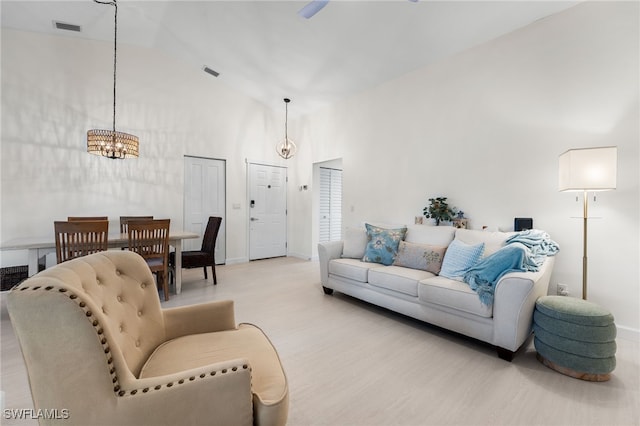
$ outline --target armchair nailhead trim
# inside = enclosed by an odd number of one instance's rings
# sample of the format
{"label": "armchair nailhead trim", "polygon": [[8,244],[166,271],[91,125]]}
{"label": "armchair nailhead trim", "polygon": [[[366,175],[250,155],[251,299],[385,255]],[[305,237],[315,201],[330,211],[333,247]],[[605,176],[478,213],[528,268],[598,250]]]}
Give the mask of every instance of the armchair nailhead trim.
{"label": "armchair nailhead trim", "polygon": [[[86,308],[86,303],[82,299],[78,299],[78,295],[71,293],[65,288],[57,288],[58,292],[65,295],[76,302],[85,312],[85,316],[89,319],[97,334],[101,336],[100,342],[103,346],[104,353],[107,356],[106,361],[110,367],[109,371],[112,377],[112,382],[114,385],[113,391],[117,396],[122,397],[127,395],[127,391],[121,389],[113,362],[113,358],[110,354],[110,348],[107,339],[103,336],[104,330],[100,325],[98,319],[94,317],[92,311]],[[32,291],[41,290],[49,291],[54,289],[54,286],[48,286],[43,288],[39,285],[32,288],[25,286],[17,288],[15,290],[23,291],[31,289]],[[170,382],[165,385],[168,389],[175,384],[184,384],[185,378],[178,380],[176,383]],[[219,371],[210,371],[209,376],[215,376],[219,372],[222,374],[228,373],[228,369],[223,369]],[[131,389],[128,394],[132,396],[137,394],[139,389]],[[148,393],[152,388],[146,387],[140,390],[144,393]],[[203,379],[207,377],[207,373],[201,373],[198,378]],[[157,385],[152,389],[161,391],[162,385]],[[242,370],[251,369],[247,364],[241,366]],[[232,366],[231,371],[235,372],[241,367]],[[190,376],[187,380],[192,381],[196,380],[196,376]]]}

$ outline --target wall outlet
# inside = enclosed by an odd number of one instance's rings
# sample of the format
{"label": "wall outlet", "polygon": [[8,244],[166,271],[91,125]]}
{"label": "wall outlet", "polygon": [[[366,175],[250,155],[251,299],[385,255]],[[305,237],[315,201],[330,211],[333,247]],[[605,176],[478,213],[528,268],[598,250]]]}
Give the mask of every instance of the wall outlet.
{"label": "wall outlet", "polygon": [[566,284],[557,283],[557,295],[564,296],[569,296],[568,285]]}

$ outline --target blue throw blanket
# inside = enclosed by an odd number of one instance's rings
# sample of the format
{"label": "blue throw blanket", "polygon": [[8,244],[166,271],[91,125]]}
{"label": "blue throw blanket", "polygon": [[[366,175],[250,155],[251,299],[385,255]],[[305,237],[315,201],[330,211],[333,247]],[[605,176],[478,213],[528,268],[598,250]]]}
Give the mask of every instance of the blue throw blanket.
{"label": "blue throw blanket", "polygon": [[551,240],[546,232],[538,230],[529,230],[520,232],[506,240],[506,246],[483,259],[465,273],[463,280],[469,284],[471,289],[478,293],[481,303],[492,306],[495,286],[505,274],[512,272],[538,271],[546,256],[554,256],[559,250],[558,244]]}
{"label": "blue throw blanket", "polygon": [[545,257],[549,256],[553,256],[558,253],[559,247],[557,243],[552,240],[546,232],[534,229],[520,232],[506,240],[506,244],[519,243],[525,245],[529,250],[528,263],[535,265],[535,269],[527,269],[530,270],[537,271],[544,261]]}
{"label": "blue throw blanket", "polygon": [[491,255],[483,259],[465,273],[464,277],[464,281],[469,284],[471,289],[475,291],[479,296],[481,302],[485,305],[492,305],[495,286],[502,276],[511,272],[521,272],[526,271],[527,248],[523,245],[519,244],[511,244],[502,248]]}

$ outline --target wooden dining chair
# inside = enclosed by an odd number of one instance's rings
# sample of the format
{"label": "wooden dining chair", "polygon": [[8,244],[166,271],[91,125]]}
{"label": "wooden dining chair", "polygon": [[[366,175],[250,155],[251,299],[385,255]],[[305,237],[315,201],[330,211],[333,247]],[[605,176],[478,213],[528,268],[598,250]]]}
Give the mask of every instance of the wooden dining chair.
{"label": "wooden dining chair", "polygon": [[162,285],[165,301],[169,300],[168,268],[169,238],[170,219],[141,219],[128,222],[128,246],[130,251],[134,251],[144,258],[151,271],[156,275],[158,286]]}
{"label": "wooden dining chair", "polygon": [[[208,280],[207,271],[207,267],[210,266],[212,270],[213,285],[217,285],[217,279],[215,267],[215,247],[217,238],[222,221],[222,217],[215,217],[211,216],[208,220],[207,226],[203,237],[201,250],[185,251],[182,252],[182,268],[193,268],[202,267],[204,270],[204,278]],[[170,267],[172,274],[175,269],[175,251],[170,254]],[[180,273],[180,271],[175,271],[175,273]]]}
{"label": "wooden dining chair", "polygon": [[148,220],[153,219],[153,216],[120,216],[120,233],[124,234],[128,232],[128,223],[133,220]]}
{"label": "wooden dining chair", "polygon": [[108,221],[108,216],[69,216],[67,220],[67,221],[71,222],[88,221]]}
{"label": "wooden dining chair", "polygon": [[108,247],[108,221],[104,220],[90,221],[85,220],[81,221],[55,221],[54,225],[56,248],[57,264],[71,259],[101,251],[106,251]]}

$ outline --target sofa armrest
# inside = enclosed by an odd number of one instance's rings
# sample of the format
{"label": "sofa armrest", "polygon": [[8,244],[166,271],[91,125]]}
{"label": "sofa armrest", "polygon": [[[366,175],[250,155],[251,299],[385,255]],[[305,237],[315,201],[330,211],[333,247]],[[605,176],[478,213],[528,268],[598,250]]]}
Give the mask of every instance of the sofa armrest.
{"label": "sofa armrest", "polygon": [[186,335],[219,331],[232,329],[236,328],[234,313],[234,304],[232,300],[224,300],[194,305],[165,309],[163,311],[165,326],[166,340],[172,339]]}
{"label": "sofa armrest", "polygon": [[493,314],[494,324],[494,345],[515,352],[529,336],[531,332],[535,303],[538,298],[547,294],[554,261],[553,257],[548,256],[538,272],[518,272],[506,274],[497,284],[494,296]]}
{"label": "sofa armrest", "polygon": [[340,258],[342,254],[344,241],[338,241],[322,242],[318,244],[318,254],[320,266],[320,277],[322,285],[326,286],[328,282],[328,265],[330,260]]}

